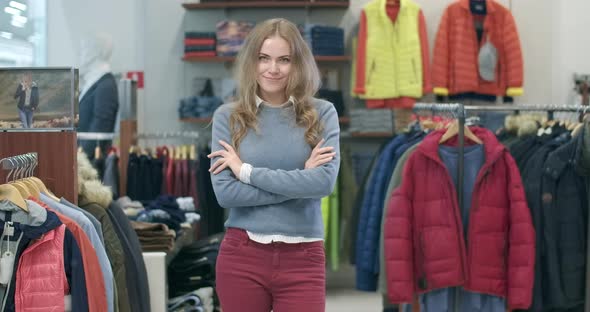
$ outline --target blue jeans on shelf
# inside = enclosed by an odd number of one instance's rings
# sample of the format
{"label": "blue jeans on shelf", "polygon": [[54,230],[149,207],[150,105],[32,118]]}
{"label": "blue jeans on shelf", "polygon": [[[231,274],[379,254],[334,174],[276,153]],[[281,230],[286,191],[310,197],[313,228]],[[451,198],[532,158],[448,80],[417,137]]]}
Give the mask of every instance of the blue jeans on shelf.
{"label": "blue jeans on shelf", "polygon": [[33,111],[18,109],[19,113],[19,117],[22,124],[22,128],[33,128]]}

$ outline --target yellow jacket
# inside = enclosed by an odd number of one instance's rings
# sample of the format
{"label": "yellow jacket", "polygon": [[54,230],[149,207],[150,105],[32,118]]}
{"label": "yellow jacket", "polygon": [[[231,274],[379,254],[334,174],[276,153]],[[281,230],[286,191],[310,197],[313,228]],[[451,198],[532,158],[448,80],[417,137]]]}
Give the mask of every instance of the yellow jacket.
{"label": "yellow jacket", "polygon": [[401,0],[399,13],[394,24],[386,13],[386,0],[375,0],[367,4],[364,9],[367,19],[367,39],[365,87],[366,91],[362,99],[379,99],[403,97],[412,97],[419,98],[423,96],[422,61],[418,19],[420,7],[411,0]]}

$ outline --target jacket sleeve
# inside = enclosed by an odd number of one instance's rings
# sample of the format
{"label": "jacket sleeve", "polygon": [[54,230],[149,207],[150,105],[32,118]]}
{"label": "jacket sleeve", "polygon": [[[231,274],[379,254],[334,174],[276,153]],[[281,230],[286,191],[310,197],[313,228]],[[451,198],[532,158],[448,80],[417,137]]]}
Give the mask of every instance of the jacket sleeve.
{"label": "jacket sleeve", "polygon": [[414,157],[410,156],[403,173],[403,177],[401,186],[393,191],[387,212],[384,231],[384,251],[386,264],[387,286],[387,292],[390,302],[395,304],[412,302],[415,288],[414,261],[413,220],[413,207],[412,202],[414,189],[413,167]]}
{"label": "jacket sleeve", "polygon": [[38,87],[34,87],[33,89],[32,87],[31,102],[31,106],[35,109],[38,107],[39,103],[39,89]]}
{"label": "jacket sleeve", "polygon": [[[70,231],[66,229],[64,239],[64,267],[69,286],[71,298],[72,298],[72,311],[89,311],[88,298],[84,267],[81,252],[77,242]],[[97,270],[98,268],[89,268]]]}
{"label": "jacket sleeve", "polygon": [[16,91],[14,97],[14,99],[16,99],[21,96],[21,95],[24,91],[23,87],[22,89],[22,85],[23,84],[19,83]]}
{"label": "jacket sleeve", "polygon": [[[289,197],[262,190],[255,186],[246,184],[240,181],[232,174],[231,170],[227,169],[215,175],[211,173],[211,179],[215,195],[220,206],[227,208],[232,208],[256,206],[275,204],[283,202],[289,199]],[[214,114],[212,125],[212,151],[222,150],[224,149],[219,143],[219,139],[231,144],[231,135],[229,127],[229,108],[221,106]],[[212,165],[220,157],[216,157],[211,160]]]}
{"label": "jacket sleeve", "polygon": [[510,199],[508,245],[508,272],[507,276],[508,286],[508,307],[513,310],[516,309],[527,309],[531,305],[534,279],[535,251],[535,230],[533,226],[530,210],[527,204],[526,198],[520,174],[513,157],[506,152],[505,156],[507,167],[509,182],[507,186],[507,192]]}
{"label": "jacket sleeve", "polygon": [[250,178],[252,185],[266,191],[292,198],[321,198],[330,195],[334,188],[340,165],[340,158],[339,137],[340,131],[337,113],[333,105],[330,103],[330,107],[320,116],[320,120],[324,123],[324,131],[322,135],[325,140],[324,147],[333,147],[336,154],[335,158],[322,166],[310,169],[282,170],[275,170],[264,168],[253,168]]}
{"label": "jacket sleeve", "polygon": [[426,94],[430,93],[432,90],[431,80],[430,57],[430,53],[428,40],[426,20],[421,9],[418,18],[419,28],[419,33],[421,49],[422,59],[423,83],[423,93]]}
{"label": "jacket sleeve", "polygon": [[442,16],[435,42],[432,71],[432,80],[434,89],[433,90],[436,95],[441,95],[445,96],[449,94],[449,82],[448,73],[450,53],[449,48],[450,44],[449,39],[450,39],[448,27],[449,27],[449,9],[447,9]]}
{"label": "jacket sleeve", "polygon": [[515,20],[511,13],[508,12],[506,16],[503,30],[504,50],[504,68],[508,90],[507,91],[507,96],[519,96],[524,93],[523,88],[523,59],[520,41]]}
{"label": "jacket sleeve", "polygon": [[354,93],[359,94],[365,94],[366,63],[366,57],[367,35],[367,18],[364,10],[362,10],[360,16],[358,36],[357,42],[356,63],[356,73],[354,89]]}

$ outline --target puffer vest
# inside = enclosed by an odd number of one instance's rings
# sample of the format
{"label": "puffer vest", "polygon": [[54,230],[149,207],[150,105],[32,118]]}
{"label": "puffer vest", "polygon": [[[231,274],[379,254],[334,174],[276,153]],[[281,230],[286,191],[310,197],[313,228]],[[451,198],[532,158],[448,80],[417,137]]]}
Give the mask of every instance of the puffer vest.
{"label": "puffer vest", "polygon": [[394,24],[386,13],[386,0],[374,0],[364,7],[367,20],[366,76],[364,99],[379,99],[403,97],[409,97],[420,98],[423,94],[422,59],[419,32],[418,16],[421,8],[411,0],[401,0],[399,13]]}
{"label": "puffer vest", "polygon": [[63,248],[65,232],[65,224],[60,226],[46,233],[39,239],[31,244],[23,253],[19,259],[16,280],[15,305],[16,312],[30,312],[34,311],[61,312],[65,310],[64,298],[69,292],[69,287],[64,269],[64,263]]}

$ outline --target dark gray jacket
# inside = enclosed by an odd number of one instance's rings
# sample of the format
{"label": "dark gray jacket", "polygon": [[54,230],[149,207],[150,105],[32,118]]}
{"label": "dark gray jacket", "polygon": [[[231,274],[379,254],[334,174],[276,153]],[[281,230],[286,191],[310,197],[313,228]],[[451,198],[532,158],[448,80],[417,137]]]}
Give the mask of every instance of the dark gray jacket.
{"label": "dark gray jacket", "polygon": [[146,268],[143,257],[140,243],[137,235],[131,226],[130,222],[119,204],[113,201],[106,210],[111,220],[116,232],[120,239],[125,256],[126,278],[129,299],[132,311],[140,312],[145,311],[151,311],[150,304],[150,298],[148,281]]}

